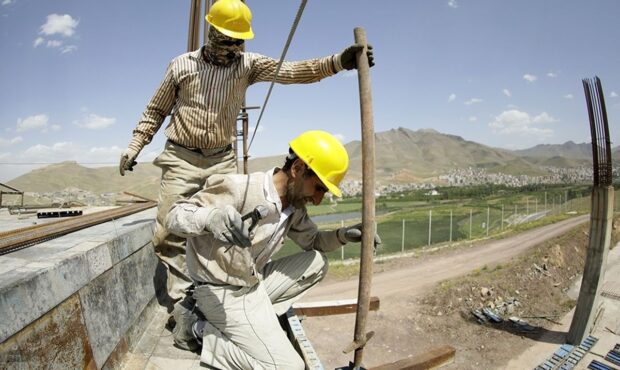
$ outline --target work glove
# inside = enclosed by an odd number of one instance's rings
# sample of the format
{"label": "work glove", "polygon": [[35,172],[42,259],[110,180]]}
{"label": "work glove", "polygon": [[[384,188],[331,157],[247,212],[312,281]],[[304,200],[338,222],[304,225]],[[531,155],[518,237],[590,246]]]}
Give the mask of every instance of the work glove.
{"label": "work glove", "polygon": [[[349,70],[357,68],[356,54],[360,51],[364,49],[364,45],[360,44],[354,44],[344,49],[340,55],[340,63],[343,68]],[[370,67],[374,66],[374,58],[373,47],[368,43],[366,55],[367,55],[369,66]]]}
{"label": "work glove", "polygon": [[[362,239],[362,225],[361,223],[349,227],[345,227],[338,229],[337,234],[339,240],[344,244],[351,242],[359,243]],[[382,243],[381,239],[378,234],[375,234],[374,239],[374,250]]]}
{"label": "work glove", "polygon": [[251,246],[251,244],[248,227],[242,220],[241,214],[231,205],[227,205],[223,209],[215,208],[208,214],[205,220],[205,229],[213,234],[216,239],[229,244],[247,248]]}
{"label": "work glove", "polygon": [[133,171],[133,167],[138,164],[137,163],[136,159],[139,153],[140,152],[128,147],[121,155],[120,160],[119,167],[120,175],[124,177],[125,171]]}

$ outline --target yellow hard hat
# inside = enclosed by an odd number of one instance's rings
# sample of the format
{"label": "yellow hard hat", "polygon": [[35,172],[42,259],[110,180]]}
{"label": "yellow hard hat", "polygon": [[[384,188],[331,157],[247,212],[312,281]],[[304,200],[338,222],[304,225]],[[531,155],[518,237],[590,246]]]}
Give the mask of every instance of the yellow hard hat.
{"label": "yellow hard hat", "polygon": [[342,197],[342,192],[338,187],[347,172],[349,163],[349,158],[346,150],[339,140],[332,135],[324,131],[315,130],[303,133],[288,144],[294,152],[319,178],[332,194],[338,197]]}
{"label": "yellow hard hat", "polygon": [[211,7],[205,18],[208,23],[225,35],[233,38],[246,40],[255,37],[251,28],[252,13],[246,4],[239,0],[217,0]]}

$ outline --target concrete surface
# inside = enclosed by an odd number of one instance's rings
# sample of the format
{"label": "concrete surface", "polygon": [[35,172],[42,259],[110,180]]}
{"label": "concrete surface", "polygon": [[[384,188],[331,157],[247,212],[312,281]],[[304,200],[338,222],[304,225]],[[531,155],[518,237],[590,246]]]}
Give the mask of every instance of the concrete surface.
{"label": "concrete surface", "polygon": [[155,295],[154,278],[157,262],[151,243],[156,209],[152,208],[126,217],[85,229],[0,257],[0,368],[18,369],[27,368],[118,368],[117,364],[127,351],[134,347],[142,333],[141,324],[149,322]]}

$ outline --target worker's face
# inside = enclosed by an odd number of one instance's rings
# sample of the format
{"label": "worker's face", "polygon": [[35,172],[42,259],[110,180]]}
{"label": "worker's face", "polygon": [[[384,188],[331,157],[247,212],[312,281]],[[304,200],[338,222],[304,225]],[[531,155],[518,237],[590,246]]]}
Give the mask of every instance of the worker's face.
{"label": "worker's face", "polygon": [[328,190],[316,174],[315,174],[301,162],[303,167],[300,171],[300,169],[295,170],[295,165],[292,170],[296,172],[296,176],[293,177],[292,181],[289,181],[287,193],[287,200],[296,208],[303,208],[308,202],[316,205],[320,204],[325,194]]}
{"label": "worker's face", "polygon": [[215,27],[210,27],[208,42],[205,48],[207,59],[213,64],[219,66],[229,66],[235,61],[240,58],[241,52],[243,48],[244,40],[240,39],[235,39],[227,36],[215,29]]}

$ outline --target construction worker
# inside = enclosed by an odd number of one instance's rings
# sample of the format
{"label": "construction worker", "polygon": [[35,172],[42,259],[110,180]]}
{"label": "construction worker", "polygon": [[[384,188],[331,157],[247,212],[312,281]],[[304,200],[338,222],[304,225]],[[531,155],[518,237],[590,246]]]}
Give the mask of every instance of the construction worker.
{"label": "construction worker", "polygon": [[[320,204],[326,192],[341,196],[339,185],[347,171],[349,159],[345,148],[335,137],[324,131],[308,131],[291,141],[288,155],[282,168],[245,175],[241,174],[211,175],[203,188],[189,199],[176,202],[166,218],[166,226],[172,233],[187,239],[187,262],[189,273],[195,284],[194,298],[205,319],[193,324],[193,332],[202,343],[201,361],[212,367],[223,369],[304,369],[304,363],[280,326],[277,315],[283,315],[300,296],[324,277],[328,267],[325,253],[336,249],[349,242],[360,242],[362,234],[361,224],[330,231],[319,231],[308,215],[305,205],[309,202],[315,205]],[[286,235],[305,251],[275,260],[270,260],[282,246]],[[252,233],[250,220],[243,221],[242,216],[258,208],[264,209],[262,220],[257,218]],[[381,243],[377,235],[374,243]]]}
{"label": "construction worker", "polygon": [[[173,303],[181,298],[190,284],[185,261],[185,242],[183,238],[170,234],[163,225],[165,217],[172,204],[181,199],[187,199],[199,190],[209,176],[218,173],[236,173],[235,154],[232,150],[232,143],[236,137],[236,119],[242,105],[246,89],[254,83],[272,81],[279,61],[254,53],[242,51],[244,41],[254,37],[251,25],[252,14],[250,10],[241,0],[219,0],[212,5],[205,19],[211,25],[207,44],[197,50],[181,55],[173,59],[166,70],[164,78],[139,120],[128,147],[121,155],[119,167],[121,175],[133,170],[138,154],[152,139],[167,116],[172,116],[164,132],[168,139],[162,153],[152,162],[162,170],[156,229],[153,241],[156,253],[165,266],[166,292],[158,291],[158,300],[170,309]],[[363,49],[363,45],[353,45],[338,54],[316,59],[283,63],[275,81],[283,84],[312,83],[333,75],[344,69],[356,69],[356,54]],[[374,65],[372,50],[369,46],[367,54],[370,65]]]}

